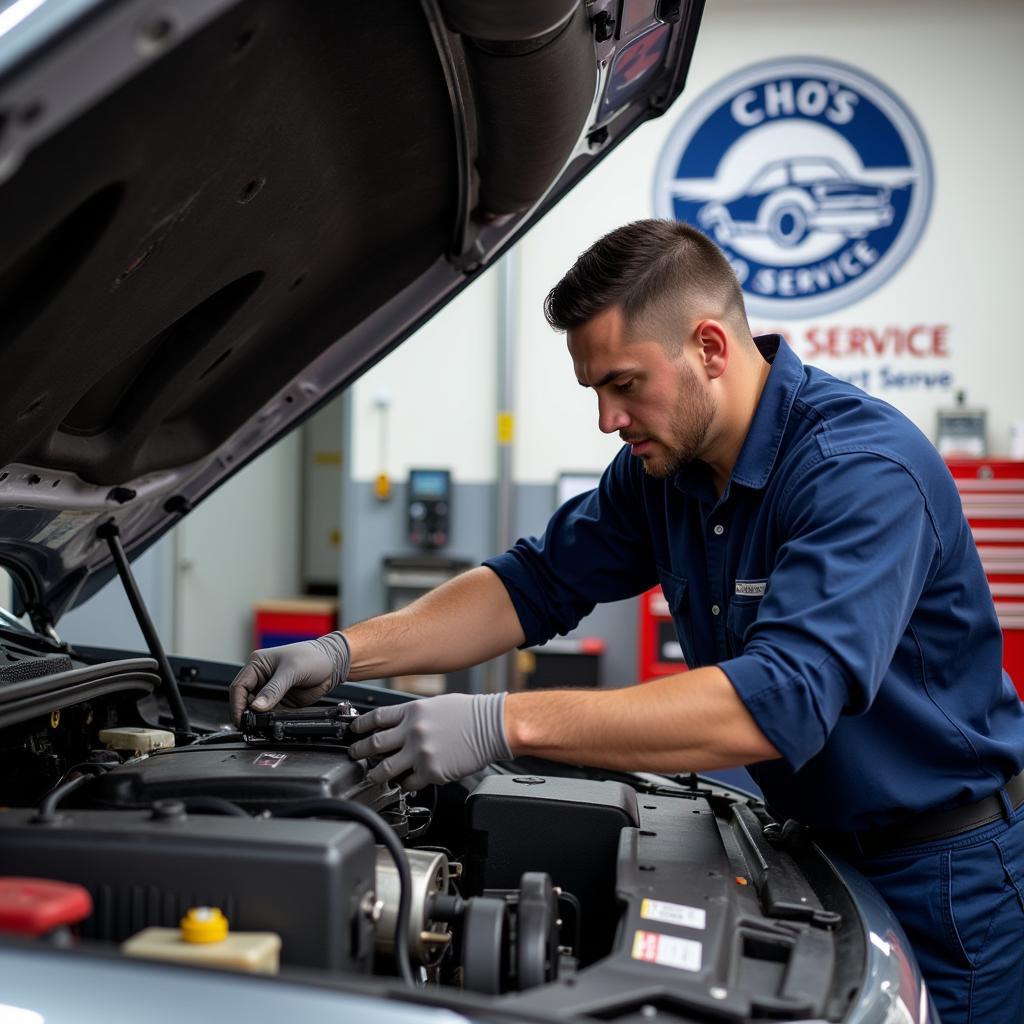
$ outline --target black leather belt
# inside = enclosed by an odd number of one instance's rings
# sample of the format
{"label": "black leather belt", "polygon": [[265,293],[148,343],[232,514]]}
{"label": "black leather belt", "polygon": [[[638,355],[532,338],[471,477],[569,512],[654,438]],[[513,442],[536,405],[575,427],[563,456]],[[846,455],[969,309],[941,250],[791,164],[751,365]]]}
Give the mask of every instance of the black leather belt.
{"label": "black leather belt", "polygon": [[[872,830],[857,832],[836,832],[812,831],[813,838],[823,845],[836,847],[848,855],[870,856],[883,854],[895,850],[951,838],[1006,817],[1005,806],[998,792],[968,805],[949,809],[922,813],[900,822]],[[1024,770],[1003,786],[1011,808],[1017,810],[1024,802]]]}

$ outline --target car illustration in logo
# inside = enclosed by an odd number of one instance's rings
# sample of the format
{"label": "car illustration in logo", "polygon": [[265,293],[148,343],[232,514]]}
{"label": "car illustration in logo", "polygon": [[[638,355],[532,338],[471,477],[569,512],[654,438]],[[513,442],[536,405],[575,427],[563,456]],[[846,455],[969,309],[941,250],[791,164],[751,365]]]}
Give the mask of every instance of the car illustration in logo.
{"label": "car illustration in logo", "polygon": [[805,157],[770,161],[754,176],[744,191],[729,201],[709,201],[698,211],[698,225],[720,244],[727,244],[742,234],[768,235],[777,245],[787,248],[796,246],[812,232],[819,230],[839,232],[848,238],[863,238],[873,229],[887,226],[893,221],[894,209],[890,202],[891,188],[856,179],[834,160],[826,157]]}
{"label": "car illustration in logo", "polygon": [[932,163],[925,137],[911,111],[888,87],[860,69],[829,59],[790,56],[743,67],[712,85],[686,108],[661,150],[654,182],[654,211],[658,214],[699,226],[721,246],[743,288],[748,314],[786,319],[816,316],[848,306],[870,294],[891,277],[914,252],[928,220],[933,192]]}

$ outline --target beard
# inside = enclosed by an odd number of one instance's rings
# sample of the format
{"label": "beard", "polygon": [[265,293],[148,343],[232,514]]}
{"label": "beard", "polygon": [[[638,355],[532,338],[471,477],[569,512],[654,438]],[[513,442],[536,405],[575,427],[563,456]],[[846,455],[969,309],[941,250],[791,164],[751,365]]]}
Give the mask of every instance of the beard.
{"label": "beard", "polygon": [[640,456],[645,472],[654,478],[663,479],[673,476],[686,464],[696,459],[704,450],[716,411],[716,402],[701,386],[694,371],[684,362],[680,370],[677,402],[669,422],[666,436],[651,437],[653,451]]}

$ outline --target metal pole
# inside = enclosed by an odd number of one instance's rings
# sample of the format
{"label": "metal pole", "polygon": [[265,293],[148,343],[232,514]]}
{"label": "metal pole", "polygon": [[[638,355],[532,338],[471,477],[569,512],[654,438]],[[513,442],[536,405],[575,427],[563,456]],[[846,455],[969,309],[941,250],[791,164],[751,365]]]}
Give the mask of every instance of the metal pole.
{"label": "metal pole", "polygon": [[192,733],[186,709],[177,686],[177,681],[136,583],[122,545],[118,526],[112,521],[102,525],[96,533],[100,538],[106,540],[123,586],[151,654],[156,661],[179,738],[192,738]]}
{"label": "metal pole", "polygon": [[[497,476],[496,551],[503,551],[511,546],[513,538],[514,497],[512,472],[514,448],[514,370],[515,344],[517,324],[518,250],[514,247],[502,257],[499,270],[499,324],[497,354]],[[508,689],[513,677],[512,655],[497,660],[496,688],[500,691]]]}

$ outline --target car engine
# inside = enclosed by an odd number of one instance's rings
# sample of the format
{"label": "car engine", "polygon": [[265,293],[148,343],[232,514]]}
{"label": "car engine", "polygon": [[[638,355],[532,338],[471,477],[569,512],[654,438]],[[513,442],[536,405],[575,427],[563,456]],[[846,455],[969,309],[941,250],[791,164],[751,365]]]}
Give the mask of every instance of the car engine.
{"label": "car engine", "polygon": [[0,802],[0,874],[78,883],[92,896],[92,914],[76,926],[76,942],[115,950],[147,927],[175,927],[192,907],[219,907],[235,930],[279,935],[281,971],[315,969],[349,977],[402,975],[417,986],[447,986],[508,999],[522,1011],[582,1012],[588,1006],[606,1020],[630,1017],[649,1004],[725,1020],[762,1016],[792,1020],[836,1018],[850,1004],[864,960],[856,951],[857,918],[830,865],[770,820],[758,801],[695,777],[619,776],[537,762],[497,765],[483,775],[415,794],[366,781],[367,763],[348,756],[347,726],[373,699],[371,687],[342,687],[346,696],[303,711],[244,716],[241,732],[228,727],[224,682],[205,682],[178,667],[184,697],[193,710],[194,735],[175,736],[161,701],[155,663],[146,657],[91,663],[2,642],[0,674],[14,665],[0,687]]}

